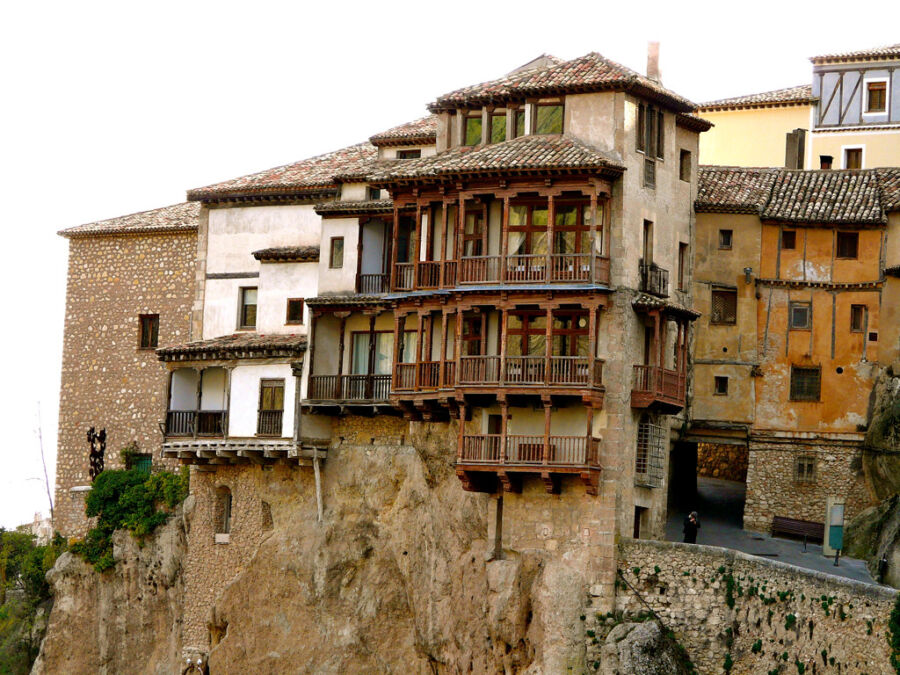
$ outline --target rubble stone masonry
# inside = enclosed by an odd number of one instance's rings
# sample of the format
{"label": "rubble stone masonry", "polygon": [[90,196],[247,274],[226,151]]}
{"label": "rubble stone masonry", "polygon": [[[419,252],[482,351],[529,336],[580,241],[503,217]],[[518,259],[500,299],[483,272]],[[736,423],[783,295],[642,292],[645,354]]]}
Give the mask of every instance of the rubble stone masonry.
{"label": "rubble stone masonry", "polygon": [[139,314],[159,314],[159,347],[189,340],[197,248],[195,231],[132,234],[70,237],[67,297],[61,383],[54,529],[68,537],[83,536],[88,526],[84,513],[84,492],[70,491],[73,487],[89,485],[89,446],[85,436],[90,426],[107,431],[105,468],[121,468],[120,450],[135,441],[139,452],[152,453],[154,464],[159,463],[158,452],[162,439],[159,424],[164,418],[166,407],[166,374],[153,349],[139,350]]}

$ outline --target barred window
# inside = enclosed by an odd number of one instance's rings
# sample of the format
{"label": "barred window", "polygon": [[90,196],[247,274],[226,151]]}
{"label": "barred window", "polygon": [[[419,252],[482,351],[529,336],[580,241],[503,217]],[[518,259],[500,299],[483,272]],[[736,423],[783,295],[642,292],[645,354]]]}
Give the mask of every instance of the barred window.
{"label": "barred window", "polygon": [[851,259],[856,259],[858,256],[858,244],[859,234],[856,232],[837,232],[837,250],[836,255],[838,258]]}
{"label": "barred window", "polygon": [[647,158],[644,159],[644,187],[656,187],[656,167],[655,160]]}
{"label": "barred window", "polygon": [[789,302],[789,323],[790,329],[811,329],[811,304],[807,302]]}
{"label": "barred window", "polygon": [[801,456],[796,459],[794,466],[794,481],[804,483],[811,483],[815,482],[816,476],[816,462],[814,457],[806,456]]}
{"label": "barred window", "polygon": [[729,229],[719,229],[719,249],[727,250],[732,248],[733,242],[733,230]]}
{"label": "barred window", "polygon": [[231,530],[232,493],[229,488],[225,486],[221,486],[216,489],[215,510],[214,518],[216,531],[217,534],[228,534]]}
{"label": "barred window", "polygon": [[791,400],[802,401],[816,401],[820,400],[821,379],[821,367],[792,367],[791,372]]}
{"label": "barred window", "polygon": [[851,305],[851,313],[850,328],[851,332],[864,332],[866,323],[866,313],[867,307],[864,305]]}
{"label": "barred window", "polygon": [[736,290],[713,290],[712,294],[710,323],[715,324],[736,324],[737,294]]}
{"label": "barred window", "polygon": [[638,432],[635,467],[635,484],[649,487],[661,487],[663,482],[664,462],[666,447],[666,428],[661,424],[657,424],[655,418],[646,415],[641,418],[638,427]]}

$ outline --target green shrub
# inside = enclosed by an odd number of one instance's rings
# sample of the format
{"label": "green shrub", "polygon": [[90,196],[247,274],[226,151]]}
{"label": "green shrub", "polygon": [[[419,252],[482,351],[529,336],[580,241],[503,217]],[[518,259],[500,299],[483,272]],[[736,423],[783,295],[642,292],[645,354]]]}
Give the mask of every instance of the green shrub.
{"label": "green shrub", "polygon": [[126,529],[140,541],[151,533],[160,525],[166,522],[174,509],[188,495],[188,478],[186,472],[176,473],[163,471],[149,475],[140,469],[125,470],[108,470],[101,473],[96,479],[86,501],[86,516],[98,518],[97,526],[89,531],[83,541],[74,543],[71,550],[93,565],[99,573],[114,567],[112,536],[116,529]]}

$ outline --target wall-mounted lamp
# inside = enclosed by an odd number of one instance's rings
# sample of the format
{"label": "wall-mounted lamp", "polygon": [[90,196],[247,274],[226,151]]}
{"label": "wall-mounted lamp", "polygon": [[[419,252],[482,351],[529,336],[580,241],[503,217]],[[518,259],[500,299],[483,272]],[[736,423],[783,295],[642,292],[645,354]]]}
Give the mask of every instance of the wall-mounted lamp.
{"label": "wall-mounted lamp", "polygon": [[743,270],[745,277],[745,283],[748,284],[751,282],[752,268],[746,266]]}

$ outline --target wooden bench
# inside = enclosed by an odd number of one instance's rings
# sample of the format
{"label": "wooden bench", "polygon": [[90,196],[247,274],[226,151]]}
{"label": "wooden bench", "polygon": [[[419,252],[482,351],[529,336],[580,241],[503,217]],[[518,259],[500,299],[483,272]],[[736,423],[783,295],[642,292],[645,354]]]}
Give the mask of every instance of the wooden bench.
{"label": "wooden bench", "polygon": [[823,542],[825,528],[824,524],[815,522],[776,516],[772,520],[771,532],[773,537],[778,533],[793,535],[816,541]]}

